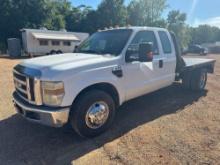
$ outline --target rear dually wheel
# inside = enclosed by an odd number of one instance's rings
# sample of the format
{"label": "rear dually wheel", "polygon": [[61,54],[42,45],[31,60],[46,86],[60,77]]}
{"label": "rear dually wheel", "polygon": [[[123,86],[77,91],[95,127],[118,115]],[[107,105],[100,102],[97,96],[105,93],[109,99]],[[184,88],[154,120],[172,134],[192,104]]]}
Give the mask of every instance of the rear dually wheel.
{"label": "rear dually wheel", "polygon": [[184,74],[182,78],[182,84],[185,89],[189,89],[195,91],[199,91],[204,90],[206,85],[207,79],[207,70],[204,68],[200,68],[202,69],[198,69],[191,72],[185,73]]}
{"label": "rear dually wheel", "polygon": [[194,71],[192,75],[191,85],[191,89],[195,91],[199,91],[204,90],[206,85],[207,79],[207,70],[205,69],[201,69]]}

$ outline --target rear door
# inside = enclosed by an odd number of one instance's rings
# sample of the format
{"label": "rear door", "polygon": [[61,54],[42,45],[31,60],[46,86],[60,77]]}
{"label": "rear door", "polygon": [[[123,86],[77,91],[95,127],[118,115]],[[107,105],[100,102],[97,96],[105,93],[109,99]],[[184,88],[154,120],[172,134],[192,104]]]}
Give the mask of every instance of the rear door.
{"label": "rear door", "polygon": [[176,58],[174,46],[172,42],[171,43],[172,39],[170,33],[167,31],[158,31],[158,39],[161,44],[159,44],[161,47],[161,52],[162,56],[157,58],[157,59],[159,62],[159,73],[161,77],[160,78],[160,82],[161,82],[160,86],[168,86],[172,84],[174,82],[175,78],[176,60]]}

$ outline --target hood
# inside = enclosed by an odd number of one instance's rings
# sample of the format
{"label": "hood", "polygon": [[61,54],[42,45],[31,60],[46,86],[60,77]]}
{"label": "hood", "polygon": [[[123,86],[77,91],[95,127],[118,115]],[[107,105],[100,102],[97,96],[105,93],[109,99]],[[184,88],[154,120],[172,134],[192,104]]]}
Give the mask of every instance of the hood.
{"label": "hood", "polygon": [[94,68],[105,66],[112,63],[113,59],[116,59],[112,56],[105,56],[93,54],[73,53],[68,53],[64,54],[54,55],[49,56],[39,57],[31,59],[25,60],[19,65],[21,65],[27,68],[30,68],[41,71],[41,75],[45,77],[50,77],[56,75],[57,75],[61,72],[66,71],[71,71],[71,73],[76,72],[85,71],[89,69]]}

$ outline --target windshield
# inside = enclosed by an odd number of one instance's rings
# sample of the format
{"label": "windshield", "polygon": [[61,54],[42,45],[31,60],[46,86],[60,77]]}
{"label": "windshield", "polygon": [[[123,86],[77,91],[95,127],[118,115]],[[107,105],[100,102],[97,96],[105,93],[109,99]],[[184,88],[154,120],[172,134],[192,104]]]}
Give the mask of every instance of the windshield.
{"label": "windshield", "polygon": [[130,36],[132,31],[131,29],[116,29],[118,30],[113,30],[98,32],[94,34],[85,41],[77,48],[77,52],[79,53],[83,53],[102,54],[108,54],[116,56],[119,55],[124,47]]}

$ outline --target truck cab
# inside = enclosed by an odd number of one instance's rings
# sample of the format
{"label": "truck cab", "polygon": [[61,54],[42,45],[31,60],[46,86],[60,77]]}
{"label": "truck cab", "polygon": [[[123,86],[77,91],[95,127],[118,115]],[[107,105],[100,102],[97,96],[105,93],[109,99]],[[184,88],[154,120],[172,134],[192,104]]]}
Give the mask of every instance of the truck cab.
{"label": "truck cab", "polygon": [[[153,29],[149,29],[136,29],[130,42],[127,48],[125,54],[124,52],[125,58],[124,64],[122,67],[124,71],[124,86],[126,93],[126,100],[128,100],[144,94],[149,93],[158,89],[171,85],[175,79],[176,58],[174,49],[174,45],[172,43],[170,34],[167,30],[155,28]],[[152,56],[153,56],[151,61],[141,61],[137,58],[138,59],[132,59],[134,52],[129,50],[135,46],[138,50],[138,46],[142,43],[152,43]]]}
{"label": "truck cab", "polygon": [[109,128],[113,122],[117,108],[125,102],[132,99],[171,85],[176,80],[183,80],[183,85],[188,88],[195,90],[204,90],[207,78],[207,72],[213,73],[214,69],[214,60],[208,60],[204,59],[193,63],[181,58],[175,38],[175,35],[163,28],[141,27],[124,27],[122,28],[111,29],[100,31],[95,33],[81,44],[74,53],[42,57],[26,60],[16,66],[13,72],[16,90],[13,94],[13,101],[17,112],[29,120],[43,124],[56,127],[60,127],[68,123],[79,135],[89,137],[97,136]]}

